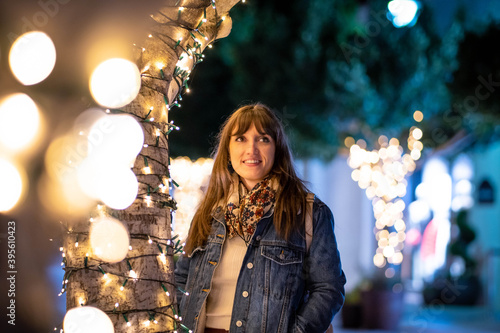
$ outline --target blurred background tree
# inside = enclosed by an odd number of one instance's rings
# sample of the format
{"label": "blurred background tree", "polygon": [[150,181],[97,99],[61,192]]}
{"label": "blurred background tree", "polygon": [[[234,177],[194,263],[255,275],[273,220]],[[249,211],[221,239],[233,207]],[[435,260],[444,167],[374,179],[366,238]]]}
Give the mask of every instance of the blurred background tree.
{"label": "blurred background tree", "polygon": [[[182,129],[170,143],[173,156],[187,155],[193,158],[209,155],[214,142],[213,138],[224,118],[240,104],[255,101],[267,103],[281,115],[290,135],[294,151],[299,158],[318,157],[328,160],[335,155],[346,137],[364,138],[369,144],[377,141],[378,136],[382,134],[403,139],[413,123],[412,114],[416,109],[424,112],[424,145],[429,148],[436,148],[446,144],[457,134],[471,129],[453,117],[461,112],[453,109],[453,105],[474,93],[479,72],[485,77],[495,69],[495,52],[475,52],[474,44],[491,45],[482,40],[498,38],[498,29],[491,28],[482,32],[464,32],[465,11],[459,9],[452,24],[442,32],[437,28],[432,10],[423,4],[416,25],[396,29],[386,17],[388,1],[324,0],[298,1],[294,2],[254,0],[235,8],[232,36],[209,52],[200,73],[193,73],[194,80],[191,87],[197,98],[185,98],[181,111],[170,115]],[[483,114],[498,119],[498,115],[491,107],[495,102],[492,98],[474,114],[475,129],[483,128],[479,124],[489,124],[490,130],[498,122],[484,121]],[[483,62],[478,71],[462,70],[476,68],[475,62]],[[485,130],[478,130],[479,134],[487,134]]]}

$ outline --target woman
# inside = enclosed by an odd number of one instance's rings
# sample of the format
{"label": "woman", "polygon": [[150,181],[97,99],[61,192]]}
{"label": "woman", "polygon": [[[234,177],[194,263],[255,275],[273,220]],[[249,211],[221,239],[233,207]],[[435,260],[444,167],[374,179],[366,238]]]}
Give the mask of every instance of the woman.
{"label": "woman", "polygon": [[214,166],[206,194],[193,219],[185,247],[185,255],[180,258],[176,265],[175,276],[179,287],[187,292],[177,294],[184,325],[197,333],[235,332],[262,333],[300,332],[307,333],[324,332],[343,304],[345,277],[342,270],[333,229],[333,218],[330,209],[319,200],[315,198],[313,209],[313,236],[310,248],[306,247],[305,226],[306,197],[308,190],[296,174],[282,124],[267,106],[257,103],[239,108],[225,122],[219,134]]}

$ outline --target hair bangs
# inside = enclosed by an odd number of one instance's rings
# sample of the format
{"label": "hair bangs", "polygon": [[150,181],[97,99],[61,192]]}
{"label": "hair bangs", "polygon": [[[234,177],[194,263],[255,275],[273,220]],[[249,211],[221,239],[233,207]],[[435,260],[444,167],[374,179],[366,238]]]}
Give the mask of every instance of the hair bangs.
{"label": "hair bangs", "polygon": [[262,135],[266,134],[271,136],[275,140],[277,136],[276,129],[276,121],[264,110],[254,107],[256,108],[249,108],[241,112],[234,122],[231,131],[230,135],[241,135],[248,131],[252,124],[254,124],[258,132]]}

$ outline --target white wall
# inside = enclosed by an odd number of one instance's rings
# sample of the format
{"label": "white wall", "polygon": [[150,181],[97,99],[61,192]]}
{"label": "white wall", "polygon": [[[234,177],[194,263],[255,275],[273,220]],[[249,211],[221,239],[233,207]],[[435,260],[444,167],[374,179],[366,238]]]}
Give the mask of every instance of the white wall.
{"label": "white wall", "polygon": [[296,161],[296,167],[303,180],[307,181],[311,190],[324,202],[329,206],[333,213],[335,221],[335,232],[341,257],[343,268],[347,278],[346,290],[348,291],[355,287],[365,274],[374,268],[372,261],[375,249],[375,240],[373,232],[374,225],[372,208],[371,203],[367,198],[364,193],[351,178],[351,169],[347,163],[346,156],[337,156],[333,161],[326,163],[319,160]]}
{"label": "white wall", "polygon": [[469,222],[476,232],[476,239],[473,243],[477,257],[482,260],[481,265],[482,278],[485,286],[487,286],[485,292],[488,303],[497,314],[500,314],[500,189],[500,142],[491,145],[486,149],[479,149],[471,156],[473,160],[475,169],[474,184],[477,188],[484,179],[488,179],[493,186],[495,195],[495,202],[492,204],[480,204],[476,203],[470,211]]}

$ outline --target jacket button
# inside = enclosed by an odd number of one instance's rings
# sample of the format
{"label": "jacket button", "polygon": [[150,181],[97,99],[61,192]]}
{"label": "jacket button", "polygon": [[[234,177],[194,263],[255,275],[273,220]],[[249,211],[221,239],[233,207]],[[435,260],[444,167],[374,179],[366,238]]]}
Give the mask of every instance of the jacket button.
{"label": "jacket button", "polygon": [[248,264],[247,262],[247,267],[248,269],[252,269],[254,267],[253,263],[249,262]]}
{"label": "jacket button", "polygon": [[262,237],[259,235],[256,237],[256,241],[260,241]]}
{"label": "jacket button", "polygon": [[242,294],[242,295],[244,298],[248,297],[249,293],[246,291],[245,290]]}
{"label": "jacket button", "polygon": [[236,325],[237,327],[241,327],[243,325],[242,321],[238,320],[237,322],[236,320]]}

